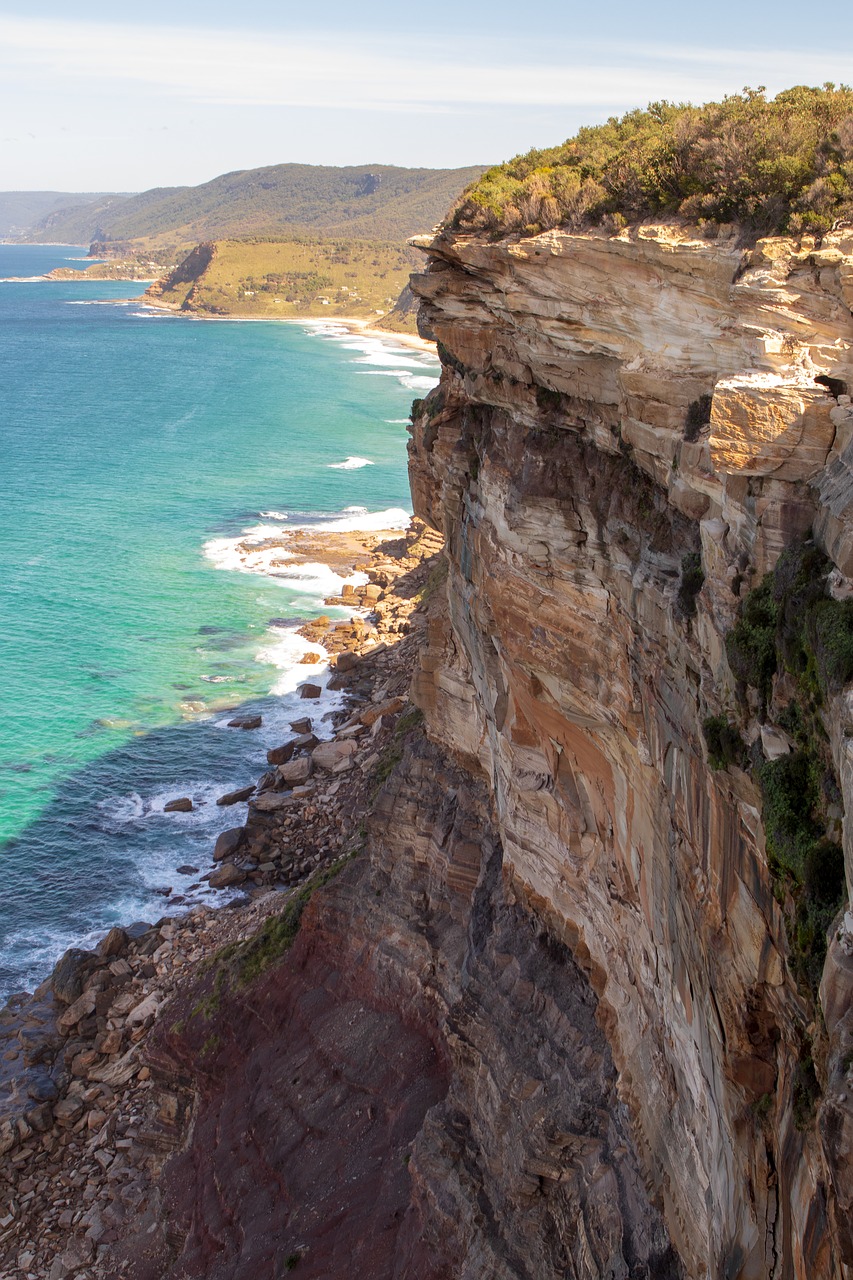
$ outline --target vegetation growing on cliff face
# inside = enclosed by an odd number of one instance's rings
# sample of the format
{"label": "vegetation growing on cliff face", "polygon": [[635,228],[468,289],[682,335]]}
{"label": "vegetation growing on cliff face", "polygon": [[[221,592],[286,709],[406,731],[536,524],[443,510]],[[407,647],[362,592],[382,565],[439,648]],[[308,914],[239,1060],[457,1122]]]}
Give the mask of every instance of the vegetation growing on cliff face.
{"label": "vegetation growing on cliff face", "polygon": [[[848,601],[836,601],[826,593],[830,562],[812,541],[784,551],[773,571],[743,600],[740,618],[725,640],[729,662],[736,677],[759,693],[763,716],[770,704],[774,674],[781,670],[794,679],[799,695],[775,712],[778,724],[794,739],[796,750],[756,765],[755,775],[762,792],[764,829],[775,892],[784,909],[792,969],[802,985],[816,995],[825,961],[827,932],[843,901],[845,886],[843,853],[837,842],[826,835],[833,830],[832,809],[841,799],[820,710],[827,696],[853,678],[853,612]],[[715,717],[704,723],[711,764],[726,767],[725,717]]]}
{"label": "vegetation growing on cliff face", "polygon": [[738,222],[755,236],[778,233],[826,232],[836,218],[853,215],[853,89],[828,84],[821,88],[798,86],[768,99],[763,89],[751,89],[702,106],[659,102],[585,129],[558,147],[533,151],[490,169],[467,190],[449,221],[452,229],[533,233],[560,225],[576,231],[596,224],[615,232],[628,221],[666,213],[715,227],[720,223]]}

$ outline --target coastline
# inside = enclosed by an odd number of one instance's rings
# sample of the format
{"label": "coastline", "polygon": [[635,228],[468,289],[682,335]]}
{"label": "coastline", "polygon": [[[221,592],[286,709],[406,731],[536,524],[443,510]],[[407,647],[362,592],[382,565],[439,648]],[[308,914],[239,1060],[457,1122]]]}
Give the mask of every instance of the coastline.
{"label": "coastline", "polygon": [[320,327],[339,326],[355,334],[372,337],[433,356],[437,359],[436,343],[422,338],[418,335],[379,328],[374,320],[369,318],[331,315],[327,317],[313,315],[304,317],[288,316],[250,316],[230,315],[216,316],[181,310],[163,303],[150,300],[143,293],[139,300],[142,305],[158,312],[196,321],[228,323],[227,322],[300,325],[304,327]]}
{"label": "coastline", "polygon": [[[251,956],[292,913],[294,934],[302,908],[312,894],[361,852],[364,828],[401,735],[418,716],[407,699],[413,664],[427,624],[425,604],[441,545],[440,536],[413,519],[407,529],[300,533],[292,556],[310,562],[322,554],[330,563],[360,571],[368,581],[327,604],[357,606],[350,622],[321,616],[303,627],[301,634],[331,654],[331,678],[345,694],[345,706],[332,713],[333,736],[322,742],[297,719],[289,742],[269,755],[284,758],[259,780],[242,826],[222,833],[213,852],[215,877],[233,896],[221,906],[200,905],[182,916],[110,930],[92,951],[69,950],[31,997],[13,997],[0,1016],[0,1082],[6,1085],[0,1118],[0,1198],[8,1208],[0,1229],[0,1272],[11,1280],[25,1280],[28,1274],[52,1275],[58,1258],[100,1278],[118,1274],[123,1242],[131,1242],[157,1218],[159,1180],[165,1160],[183,1144],[192,1118],[192,1103],[158,1073],[158,1036],[179,1032],[185,1008],[199,1006],[199,986],[216,955]],[[83,1203],[67,1212],[67,1186],[87,1187]],[[302,702],[309,721],[314,695]]]}

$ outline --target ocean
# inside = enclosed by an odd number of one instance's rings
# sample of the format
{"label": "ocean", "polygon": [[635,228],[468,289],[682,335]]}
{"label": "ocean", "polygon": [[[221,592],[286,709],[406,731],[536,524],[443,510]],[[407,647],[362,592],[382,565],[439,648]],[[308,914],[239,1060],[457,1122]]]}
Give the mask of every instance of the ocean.
{"label": "ocean", "polygon": [[[217,895],[180,866],[208,870],[215,835],[240,820],[240,811],[215,806],[216,795],[255,780],[300,704],[293,689],[318,669],[296,663],[308,646],[294,632],[342,581],[320,564],[275,577],[242,569],[235,543],[248,535],[299,525],[402,527],[410,510],[406,466],[406,420],[411,401],[435,383],[439,366],[431,356],[323,323],[206,322],[149,311],[139,302],[140,284],[107,282],[44,282],[28,279],[86,254],[73,246],[0,246],[0,494],[0,666],[3,714],[0,724],[0,997],[37,985],[66,947],[90,943],[112,924],[170,914]],[[265,717],[257,733],[226,729],[226,721],[245,703]],[[164,802],[188,794],[195,803],[191,814],[165,814]],[[325,693],[321,713],[341,696]]]}

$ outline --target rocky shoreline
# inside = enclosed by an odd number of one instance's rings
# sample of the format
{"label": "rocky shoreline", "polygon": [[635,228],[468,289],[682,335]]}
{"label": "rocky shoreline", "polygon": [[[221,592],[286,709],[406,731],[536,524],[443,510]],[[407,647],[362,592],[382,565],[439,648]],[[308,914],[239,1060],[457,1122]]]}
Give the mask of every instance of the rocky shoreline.
{"label": "rocky shoreline", "polygon": [[293,737],[268,753],[269,769],[247,795],[245,821],[220,835],[212,852],[215,868],[206,875],[212,886],[240,890],[240,896],[219,909],[201,905],[185,915],[111,930],[93,952],[70,950],[33,995],[14,995],[0,1015],[0,1157],[0,1274],[7,1280],[91,1280],[123,1274],[122,1248],[127,1262],[139,1257],[147,1236],[159,1233],[156,1186],[165,1161],[183,1141],[193,1104],[192,1094],[161,1085],[147,1062],[149,1033],[168,1022],[174,997],[184,1003],[215,957],[256,937],[267,921],[285,916],[290,903],[303,900],[361,848],[365,819],[395,757],[399,732],[418,715],[407,705],[412,669],[425,624],[423,598],[442,543],[438,535],[414,520],[408,532],[304,536],[288,552],[365,572],[369,582],[327,602],[371,611],[337,623],[321,616],[302,631],[332,654],[331,686],[348,691],[346,708],[334,714],[334,738],[319,742],[309,715],[315,685],[304,685],[306,716],[292,722]]}

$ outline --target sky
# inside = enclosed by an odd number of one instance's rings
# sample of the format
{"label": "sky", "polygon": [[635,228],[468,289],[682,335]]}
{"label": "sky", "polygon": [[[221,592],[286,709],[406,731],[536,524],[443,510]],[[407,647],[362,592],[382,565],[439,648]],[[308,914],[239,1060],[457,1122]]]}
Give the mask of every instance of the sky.
{"label": "sky", "polygon": [[0,190],[126,191],[203,182],[223,172],[285,162],[449,167],[495,163],[536,146],[558,144],[580,127],[658,99],[699,102],[763,84],[771,94],[794,84],[853,83],[853,3],[826,0],[812,22],[804,5],[781,0],[771,7],[751,0],[684,2],[538,0],[529,7],[516,0],[435,0],[417,7],[390,0],[327,0],[313,4],[288,0],[152,0],[131,9],[64,0],[0,0]]}

